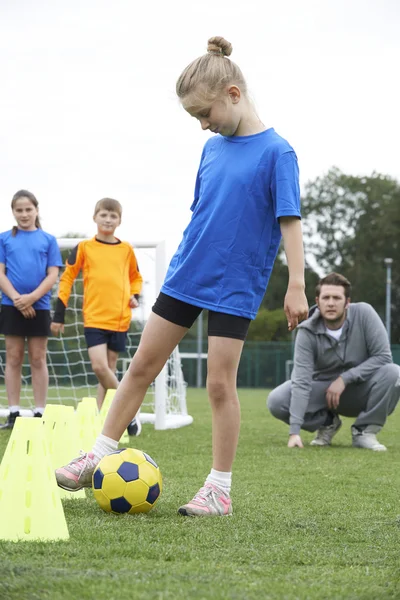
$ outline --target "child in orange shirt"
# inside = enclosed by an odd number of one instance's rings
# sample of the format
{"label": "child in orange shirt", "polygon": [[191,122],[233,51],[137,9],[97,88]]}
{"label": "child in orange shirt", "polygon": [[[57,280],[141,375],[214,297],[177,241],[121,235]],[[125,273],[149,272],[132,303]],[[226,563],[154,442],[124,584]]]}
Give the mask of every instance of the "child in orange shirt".
{"label": "child in orange shirt", "polygon": [[[60,280],[57,304],[51,327],[52,334],[57,335],[64,332],[65,312],[74,282],[81,270],[83,275],[83,308],[84,330],[89,356],[93,370],[99,380],[97,402],[100,410],[107,390],[117,388],[118,382],[115,372],[119,353],[125,351],[127,335],[131,320],[131,309],[136,308],[143,281],[139,271],[134,251],[129,243],[121,241],[113,235],[121,222],[122,212],[121,204],[116,200],[105,198],[96,203],[93,219],[97,226],[97,235],[91,239],[81,242],[72,250],[67,260],[65,270]],[[138,435],[141,429],[139,419],[134,419],[128,429],[132,435]]]}

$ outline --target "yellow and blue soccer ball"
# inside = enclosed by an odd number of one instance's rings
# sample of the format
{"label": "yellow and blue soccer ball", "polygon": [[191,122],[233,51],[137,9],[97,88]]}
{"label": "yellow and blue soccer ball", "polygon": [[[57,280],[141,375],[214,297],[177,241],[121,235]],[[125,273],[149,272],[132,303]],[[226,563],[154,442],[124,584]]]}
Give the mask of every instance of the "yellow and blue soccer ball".
{"label": "yellow and blue soccer ball", "polygon": [[99,505],[104,511],[119,514],[127,513],[131,514],[148,512],[154,507],[158,500],[162,491],[162,476],[159,468],[153,459],[144,452],[136,449],[128,448],[116,451],[102,458],[93,474],[93,490],[94,496]]}

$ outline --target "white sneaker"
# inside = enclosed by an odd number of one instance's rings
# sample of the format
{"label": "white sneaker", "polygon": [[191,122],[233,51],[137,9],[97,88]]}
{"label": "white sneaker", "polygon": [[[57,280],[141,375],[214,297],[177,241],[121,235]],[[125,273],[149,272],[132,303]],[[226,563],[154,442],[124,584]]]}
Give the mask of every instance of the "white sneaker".
{"label": "white sneaker", "polygon": [[352,443],[353,447],[360,448],[369,449],[375,451],[385,451],[388,449],[378,441],[375,434],[370,432],[360,431],[353,427],[352,428]]}
{"label": "white sneaker", "polygon": [[338,416],[334,415],[333,421],[331,425],[319,428],[317,432],[315,439],[311,441],[310,445],[315,446],[327,446],[331,445],[332,439],[336,434],[342,426],[342,422]]}
{"label": "white sneaker", "polygon": [[58,486],[66,490],[71,492],[80,490],[85,487],[92,487],[92,479],[93,473],[99,461],[92,453],[85,453],[81,451],[80,456],[74,459],[68,464],[56,470],[55,473]]}
{"label": "white sneaker", "polygon": [[138,413],[132,420],[128,426],[127,431],[130,436],[139,436],[141,432],[142,428],[141,422]]}
{"label": "white sneaker", "polygon": [[207,481],[205,484],[188,504],[182,506],[178,509],[178,513],[185,516],[227,516],[232,515],[232,502],[228,493],[227,493],[217,486]]}

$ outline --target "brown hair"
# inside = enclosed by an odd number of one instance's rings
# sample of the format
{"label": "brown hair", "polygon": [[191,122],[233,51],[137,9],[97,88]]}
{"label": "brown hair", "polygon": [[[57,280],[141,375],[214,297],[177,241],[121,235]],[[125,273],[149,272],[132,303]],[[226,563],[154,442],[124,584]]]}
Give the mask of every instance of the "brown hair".
{"label": "brown hair", "polygon": [[96,203],[94,213],[94,218],[100,210],[106,210],[116,212],[122,219],[122,207],[120,203],[116,200],[109,198],[103,198]]}
{"label": "brown hair", "polygon": [[[35,196],[30,192],[26,190],[18,190],[14,195],[11,202],[11,207],[13,211],[17,201],[22,198],[27,198],[38,211],[39,204]],[[37,214],[35,221],[35,225],[37,228],[41,228],[40,220]],[[13,226],[12,231],[12,236],[15,237],[18,231],[18,226]]]}
{"label": "brown hair", "polygon": [[227,57],[231,55],[232,51],[232,45],[222,37],[213,37],[208,40],[207,53],[193,61],[185,68],[176,83],[176,93],[180,100],[190,95],[192,99],[191,104],[195,106],[213,102],[220,92],[230,84],[235,84],[239,86],[243,94],[247,95],[247,86],[240,68],[232,61]]}
{"label": "brown hair", "polygon": [[320,280],[316,287],[316,297],[319,297],[320,295],[322,285],[327,285],[342,286],[344,289],[346,299],[350,298],[351,292],[351,285],[348,279],[338,273],[332,272]]}

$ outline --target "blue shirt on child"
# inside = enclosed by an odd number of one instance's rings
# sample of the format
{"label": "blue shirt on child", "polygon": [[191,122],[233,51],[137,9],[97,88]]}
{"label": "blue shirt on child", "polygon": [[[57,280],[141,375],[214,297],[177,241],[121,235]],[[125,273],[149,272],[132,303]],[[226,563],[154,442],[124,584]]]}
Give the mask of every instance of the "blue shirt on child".
{"label": "blue shirt on child", "polygon": [[225,137],[220,135],[210,138],[204,146],[196,182],[194,202],[191,207],[193,214],[179,247],[172,259],[161,291],[177,299],[206,309],[254,319],[267,287],[281,239],[278,217],[289,216],[300,217],[300,195],[297,157],[292,147],[271,128],[255,135]]}
{"label": "blue shirt on child", "polygon": [[[63,264],[60,251],[55,237],[45,232],[41,229],[30,231],[18,230],[15,236],[12,236],[12,230],[0,233],[0,263],[5,264],[5,274],[19,294],[28,294],[35,290],[46,277],[48,267],[55,266],[62,268]],[[51,290],[32,305],[34,309],[50,309]],[[2,293],[2,305],[13,305],[12,300]]]}

